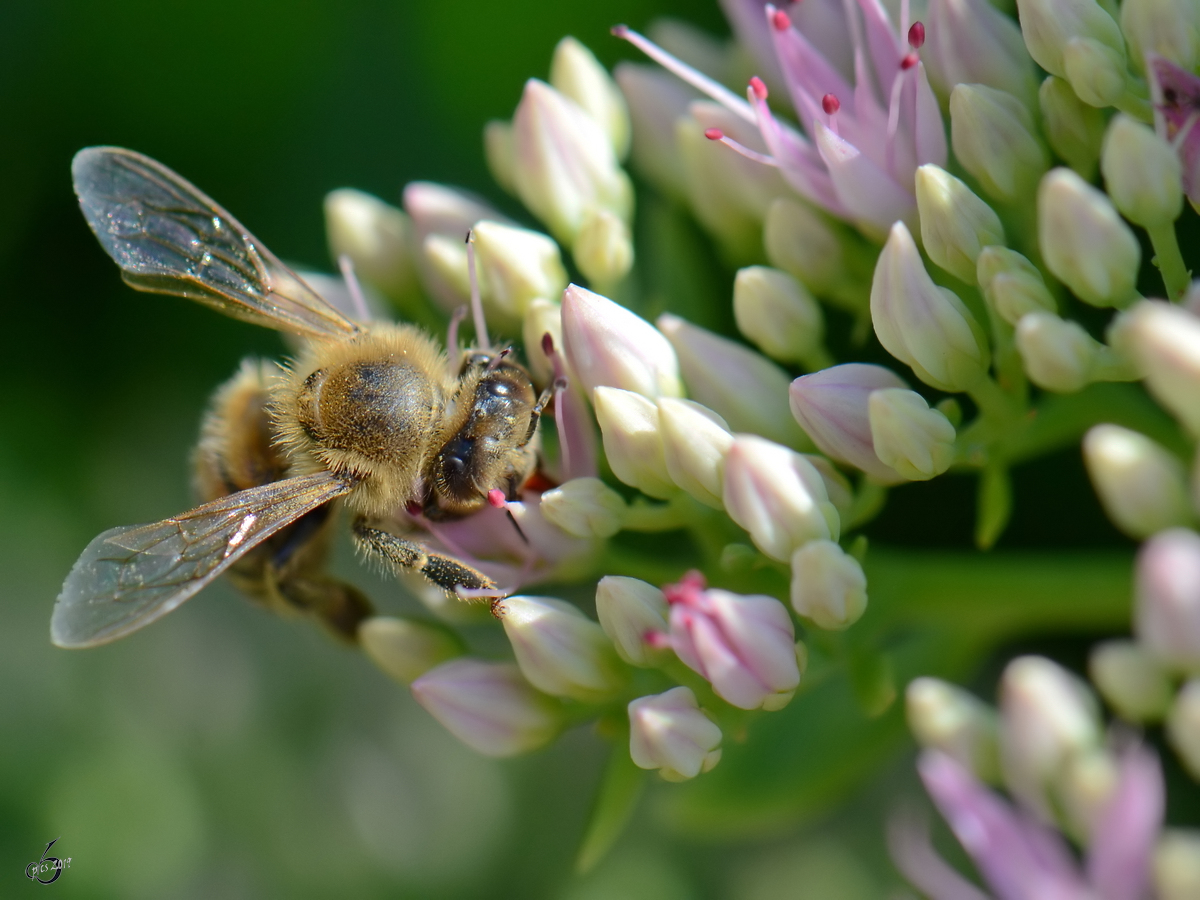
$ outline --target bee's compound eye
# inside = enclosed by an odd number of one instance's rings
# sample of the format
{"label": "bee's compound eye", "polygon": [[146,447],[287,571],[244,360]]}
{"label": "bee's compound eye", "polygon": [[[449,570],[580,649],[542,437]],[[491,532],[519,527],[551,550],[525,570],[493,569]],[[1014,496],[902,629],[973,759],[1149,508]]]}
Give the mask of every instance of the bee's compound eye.
{"label": "bee's compound eye", "polygon": [[326,447],[356,452],[371,460],[387,462],[415,453],[428,439],[438,412],[439,398],[434,386],[421,370],[403,360],[358,361],[333,369],[324,376],[314,397],[320,432],[319,441]]}

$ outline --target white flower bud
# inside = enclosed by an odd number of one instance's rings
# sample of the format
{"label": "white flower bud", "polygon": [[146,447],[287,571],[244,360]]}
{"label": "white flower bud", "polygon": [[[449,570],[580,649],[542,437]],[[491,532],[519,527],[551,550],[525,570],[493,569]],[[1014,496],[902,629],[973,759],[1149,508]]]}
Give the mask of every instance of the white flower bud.
{"label": "white flower bud", "polygon": [[624,676],[611,644],[601,628],[571,604],[552,598],[524,596],[516,596],[503,599],[500,616],[522,674],[536,688],[548,694],[592,702],[607,698],[623,684]]}
{"label": "white flower bud", "polygon": [[793,446],[803,443],[804,435],[788,413],[788,389],[791,379],[782,369],[761,355],[737,343],[670,314],[662,314],[657,320],[658,328],[668,339],[677,353],[684,380],[692,397],[720,415],[734,431],[750,432]]}
{"label": "white flower bud", "polygon": [[623,482],[637,488],[652,497],[665,498],[672,496],[677,490],[666,467],[663,439],[661,435],[657,408],[653,403],[637,393],[609,387],[597,387],[593,396],[595,414],[602,433],[605,455],[614,475]]}
{"label": "white flower bud", "polygon": [[556,488],[545,492],[541,496],[541,511],[547,520],[572,536],[582,538],[609,538],[621,529],[626,507],[625,502],[621,496],[606,486],[598,478],[586,477],[569,480]]}
{"label": "white flower bud", "polygon": [[949,94],[955,85],[962,83],[977,83],[1005,91],[1023,99],[1032,99],[1034,86],[1033,67],[1019,28],[1014,20],[984,0],[930,0],[926,16],[927,39],[921,55],[933,81],[943,95]]}
{"label": "white flower bud", "polygon": [[331,253],[335,259],[345,254],[352,260],[356,274],[365,281],[391,296],[404,296],[416,289],[416,268],[412,254],[414,240],[412,223],[404,212],[364,192],[343,188],[327,193],[324,204],[326,227]]}
{"label": "white flower bud", "polygon": [[1063,49],[1064,76],[1081,100],[1090,105],[1098,107],[1108,107],[1119,101],[1125,92],[1127,75],[1125,55],[1098,41],[1089,38],[1077,37],[1067,42]]}
{"label": "white flower bud", "polygon": [[1077,322],[1060,318],[1052,312],[1037,311],[1026,314],[1019,320],[1015,334],[1015,342],[1026,372],[1034,384],[1043,389],[1063,393],[1079,392],[1090,383],[1102,347]]}
{"label": "white flower bud", "polygon": [[828,540],[813,540],[798,548],[791,556],[791,605],[798,614],[821,629],[844,630],[858,620],[865,611],[867,603],[866,578],[860,563],[844,552],[838,544]]}
{"label": "white flower bud", "polygon": [[582,274],[594,285],[601,286],[614,285],[622,280],[631,269],[634,259],[634,249],[629,229],[623,220],[610,211],[602,209],[594,209],[585,214],[572,249],[572,255]]}
{"label": "white flower bud", "polygon": [[699,96],[695,90],[658,66],[621,62],[614,71],[614,76],[628,103],[632,127],[631,162],[636,171],[667,195],[682,200],[686,195],[686,174],[680,165],[676,139],[676,121],[687,114],[688,105]]}
{"label": "white flower bud", "polygon": [[1142,546],[1136,562],[1134,629],[1139,642],[1156,658],[1174,671],[1200,673],[1200,536],[1187,529],[1173,529],[1156,535]]}
{"label": "white flower bud", "polygon": [[838,226],[829,222],[819,213],[798,200],[783,196],[773,201],[768,209],[763,230],[763,241],[767,257],[772,265],[793,275],[811,290],[824,296],[845,279],[845,258],[842,235],[838,232]]}
{"label": "white flower bud", "polygon": [[1074,754],[1065,761],[1061,774],[1050,787],[1051,795],[1062,814],[1058,817],[1064,821],[1064,832],[1090,837],[1103,812],[1113,799],[1120,775],[1118,760],[1108,747],[1098,745]]}
{"label": "white flower bud", "polygon": [[598,582],[595,600],[597,614],[601,627],[612,642],[619,656],[628,663],[640,667],[657,666],[667,655],[667,650],[653,645],[646,640],[648,634],[665,634],[668,630],[668,606],[662,591],[649,583],[625,576],[606,576]]}
{"label": "white flower bud", "polygon": [[606,209],[626,221],[631,217],[633,198],[632,185],[618,164],[607,135],[600,126],[577,104],[543,82],[530,78],[513,118],[513,139],[514,147],[513,180],[518,195],[526,207],[548,226],[551,232],[565,244],[573,244],[587,213],[594,209]]}
{"label": "white flower bud", "polygon": [[476,249],[481,298],[489,310],[511,320],[522,317],[530,301],[536,298],[548,299],[557,297],[567,283],[567,274],[562,262],[557,244],[547,236],[530,230],[486,220],[474,225],[473,238]]}
{"label": "white flower bud", "polygon": [[837,539],[840,529],[838,513],[830,502],[822,477],[804,457],[783,446],[753,435],[738,435],[727,453],[723,500],[730,517],[749,532],[754,543],[763,553],[781,562],[787,562],[794,551],[811,540]]}
{"label": "white flower bud", "polygon": [[535,383],[539,385],[550,385],[555,377],[553,364],[543,351],[542,343],[545,335],[549,334],[554,347],[561,352],[564,345],[562,331],[562,310],[558,301],[536,298],[527,305],[522,326],[522,337],[525,350],[526,363],[534,376]]}
{"label": "white flower bud", "polygon": [[980,85],[958,84],[950,97],[951,138],[955,155],[967,171],[977,179],[989,196],[1007,203],[1022,200],[1048,166],[1046,154],[1038,138],[1029,112],[1019,99],[1007,93]]}
{"label": "white flower bud", "polygon": [[683,390],[679,375],[679,362],[672,344],[653,326],[635,314],[605,297],[572,284],[563,293],[562,316],[563,345],[568,362],[589,396],[595,388],[603,386],[638,392],[647,397],[682,396]]}
{"label": "white flower bud", "polygon": [[559,92],[577,103],[606,133],[618,159],[624,159],[629,150],[630,136],[629,112],[624,99],[616,84],[589,49],[573,37],[565,37],[557,45],[552,59],[549,82]]}
{"label": "white flower bud", "polygon": [[1169,528],[1184,525],[1192,520],[1184,465],[1164,448],[1144,435],[1115,425],[1103,424],[1090,428],[1083,440],[1084,461],[1096,491],[1111,521],[1124,532],[1135,539],[1142,539]]}
{"label": "white flower bud", "polygon": [[634,764],[643,769],[659,769],[662,777],[669,781],[682,781],[711,770],[720,759],[721,731],[700,709],[692,691],[686,687],[676,687],[662,694],[643,697],[630,702],[628,708],[630,723],[630,753]]}
{"label": "white flower bud", "polygon": [[1147,228],[1169,224],[1179,217],[1183,207],[1182,171],[1180,161],[1173,148],[1150,128],[1123,114],[1118,114],[1111,122],[1104,140],[1101,166],[1107,192],[1117,209],[1128,219]]}
{"label": "white flower bud", "polygon": [[1134,360],[1151,394],[1194,435],[1200,435],[1200,317],[1163,301],[1141,301],[1119,320],[1119,333],[1113,336],[1114,346],[1121,352],[1127,352]]}
{"label": "white flower bud", "polygon": [[814,467],[821,476],[824,482],[829,499],[841,517],[848,515],[852,510],[854,502],[854,494],[848,478],[838,470],[830,460],[824,456],[816,454],[801,454]]}
{"label": "white flower bud", "polygon": [[1055,168],[1042,179],[1037,196],[1039,245],[1048,268],[1082,300],[1096,306],[1122,306],[1134,295],[1137,274],[1141,259],[1140,247],[1130,228],[1122,221],[1106,195],[1085,182],[1071,169]]}
{"label": "white flower bud", "polygon": [[812,360],[821,361],[826,354],[823,347],[824,331],[823,315],[817,302],[797,279],[785,272],[763,266],[740,268],[735,279],[733,305],[736,323],[742,334],[772,358],[785,362],[806,363],[813,369]]}
{"label": "white flower bud", "polygon": [[932,677],[921,677],[909,683],[905,696],[907,721],[914,736],[921,747],[939,750],[957,761],[983,780],[990,780],[998,776],[997,720],[993,710],[973,695],[953,684]]}
{"label": "white flower bud", "polygon": [[1095,40],[1122,54],[1124,50],[1124,40],[1115,21],[1095,0],[1018,0],[1018,15],[1025,42],[1030,54],[1039,65],[1053,75],[1065,77],[1063,54],[1066,45],[1072,38],[1081,37]]}
{"label": "white flower bud", "polygon": [[1185,768],[1193,778],[1200,778],[1200,679],[1194,678],[1186,683],[1176,696],[1167,717],[1166,728],[1168,740],[1179,756]]}
{"label": "white flower bud", "polygon": [[1200,895],[1200,830],[1167,829],[1161,837],[1155,849],[1153,861],[1153,874],[1154,896],[1159,900],[1192,900]]}
{"label": "white flower bud", "polygon": [[358,628],[358,637],[364,652],[381,670],[402,684],[409,684],[437,665],[462,654],[463,648],[456,635],[444,628],[420,622],[385,616],[374,616],[363,621]]}
{"label": "white flower bud", "polygon": [[1066,764],[1072,756],[1100,746],[1102,735],[1097,704],[1088,687],[1078,678],[1044,657],[1025,656],[1010,662],[1001,677],[1001,761],[1006,783],[1012,792],[1047,819],[1051,817],[1045,791],[1063,774]]}
{"label": "white flower bud", "polygon": [[1126,640],[1109,640],[1094,647],[1089,658],[1089,676],[1103,698],[1125,720],[1138,723],[1159,721],[1165,714],[1172,698],[1172,686],[1167,673],[1159,661],[1137,642]]}
{"label": "white flower bud", "polygon": [[658,402],[659,426],[667,472],[674,483],[700,502],[717,509],[723,509],[722,499],[725,456],[734,439],[723,419],[715,413],[700,404],[686,400],[662,397]]}
{"label": "white flower bud", "polygon": [[1120,25],[1128,47],[1131,67],[1139,74],[1145,74],[1144,60],[1147,54],[1156,54],[1167,59],[1186,70],[1193,71],[1200,60],[1200,6],[1190,0],[1123,0],[1120,10]]}
{"label": "white flower bud", "polygon": [[500,187],[507,193],[516,194],[514,175],[515,148],[511,121],[494,120],[487,123],[484,130],[484,141],[485,157],[489,172]]}
{"label": "white flower bud", "polygon": [[990,246],[983,248],[978,257],[976,274],[978,283],[986,299],[1001,317],[1010,324],[1015,325],[1028,313],[1041,311],[1054,312],[1057,304],[1046,286],[1040,270],[1021,254],[1003,247]]}
{"label": "white flower bud", "polygon": [[990,360],[986,336],[976,320],[955,294],[934,284],[925,269],[911,235],[902,221],[893,225],[875,268],[871,292],[871,315],[877,337],[888,352],[911,367],[921,380],[938,389],[950,392],[968,390],[985,375]]}
{"label": "white flower bud", "polygon": [[928,480],[946,471],[954,460],[956,432],[953,426],[942,412],[931,408],[919,394],[903,388],[891,388],[872,392],[868,399],[868,413],[874,449],[880,460],[906,478],[913,481]]}
{"label": "white flower bud", "polygon": [[495,757],[511,756],[537,749],[550,741],[565,723],[559,705],[533,689],[525,680],[516,666],[508,663],[491,663],[469,658],[448,661],[426,673],[411,685],[416,701],[463,743],[482,754]]}
{"label": "white flower bud", "polygon": [[1096,171],[1105,127],[1105,118],[1100,109],[1082,102],[1068,82],[1055,76],[1049,76],[1043,82],[1039,91],[1039,102],[1043,117],[1046,135],[1052,148],[1083,178],[1090,181]]}
{"label": "white flower bud", "polygon": [[926,164],[916,170],[916,193],[923,243],[926,251],[935,264],[969,284],[975,281],[978,255],[984,246],[1003,245],[1005,241],[1004,229],[996,213],[961,181],[934,164]]}

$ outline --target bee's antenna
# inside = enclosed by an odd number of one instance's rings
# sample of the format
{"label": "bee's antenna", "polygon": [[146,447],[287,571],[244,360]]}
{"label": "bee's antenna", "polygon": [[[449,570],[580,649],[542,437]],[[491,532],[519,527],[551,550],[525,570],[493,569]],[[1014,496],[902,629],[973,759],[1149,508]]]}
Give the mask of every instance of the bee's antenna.
{"label": "bee's antenna", "polygon": [[471,299],[471,305],[476,333],[476,340],[479,344],[482,351],[490,348],[490,340],[488,336],[479,287],[475,256],[473,231],[468,231],[466,241]]}
{"label": "bee's antenna", "polygon": [[348,254],[343,253],[338,256],[338,264],[356,311],[363,322],[371,319],[371,314],[367,305],[359,282],[354,271],[353,263]]}

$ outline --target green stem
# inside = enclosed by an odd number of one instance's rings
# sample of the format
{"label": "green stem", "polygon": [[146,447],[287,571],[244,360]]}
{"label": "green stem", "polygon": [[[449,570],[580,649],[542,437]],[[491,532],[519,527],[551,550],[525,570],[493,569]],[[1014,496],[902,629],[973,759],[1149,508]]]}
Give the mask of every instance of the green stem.
{"label": "green stem", "polygon": [[1120,110],[1146,124],[1153,123],[1153,108],[1149,100],[1131,91],[1126,92],[1114,105]]}
{"label": "green stem", "polygon": [[998,424],[1006,423],[1016,418],[1019,414],[1012,398],[1003,391],[994,379],[986,375],[970,388],[967,393],[979,408],[982,416]]}
{"label": "green stem", "polygon": [[1167,292],[1168,299],[1176,303],[1184,296],[1190,284],[1191,275],[1184,262],[1177,239],[1174,223],[1166,223],[1159,226],[1146,228],[1155,252],[1154,264],[1160,269]]}

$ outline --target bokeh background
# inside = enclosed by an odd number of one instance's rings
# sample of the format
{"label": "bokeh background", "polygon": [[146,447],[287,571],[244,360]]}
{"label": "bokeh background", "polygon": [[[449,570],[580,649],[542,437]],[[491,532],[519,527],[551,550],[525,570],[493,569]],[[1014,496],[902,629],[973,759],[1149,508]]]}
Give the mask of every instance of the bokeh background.
{"label": "bokeh background", "polygon": [[[40,890],[22,876],[50,839],[72,866],[50,890],[68,898],[251,897],[738,898],[868,898],[886,895],[894,880],[887,867],[880,824],[896,796],[911,788],[911,755],[879,760],[905,739],[895,714],[881,724],[871,759],[847,756],[788,712],[761,728],[762,768],[824,765],[833,781],[784,780],[794,794],[774,796],[728,820],[675,800],[685,788],[660,785],[645,796],[624,839],[594,872],[578,877],[571,866],[604,760],[604,742],[579,728],[539,755],[506,762],[484,760],[457,744],[394,683],[304,622],[282,622],[247,604],[222,582],[149,630],[86,653],[56,650],[48,642],[48,616],[63,577],[87,540],[108,527],[164,518],[189,506],[187,455],[208,395],[247,354],[280,355],[279,337],[183,301],[132,292],[87,230],[70,189],[69,159],[83,145],[122,144],[163,160],[219,200],[285,260],[331,270],[323,234],[322,199],[331,188],[353,185],[396,203],[406,181],[429,178],[484,192],[513,216],[524,217],[491,183],[483,164],[481,129],[486,119],[510,116],[526,77],[545,76],[556,40],[573,33],[609,64],[628,55],[607,29],[620,20],[640,27],[658,14],[677,14],[719,35],[727,31],[715,3],[651,0],[406,3],[381,0],[207,0],[201,3],[51,1],[0,4],[0,174],[0,282],[3,299],[0,407],[0,896]],[[1017,518],[1004,542],[1129,552],[1103,520],[1073,451],[1018,472]],[[971,532],[973,483],[950,476],[899,495],[872,533],[877,540],[963,549]],[[387,610],[411,609],[397,589],[358,567],[344,545],[337,562]],[[690,277],[726,297],[731,273],[705,270]],[[827,706],[853,708],[851,698],[832,693]],[[1084,642],[1057,648],[1078,662]],[[847,791],[864,766],[873,778]],[[996,666],[976,675],[986,691]]]}

